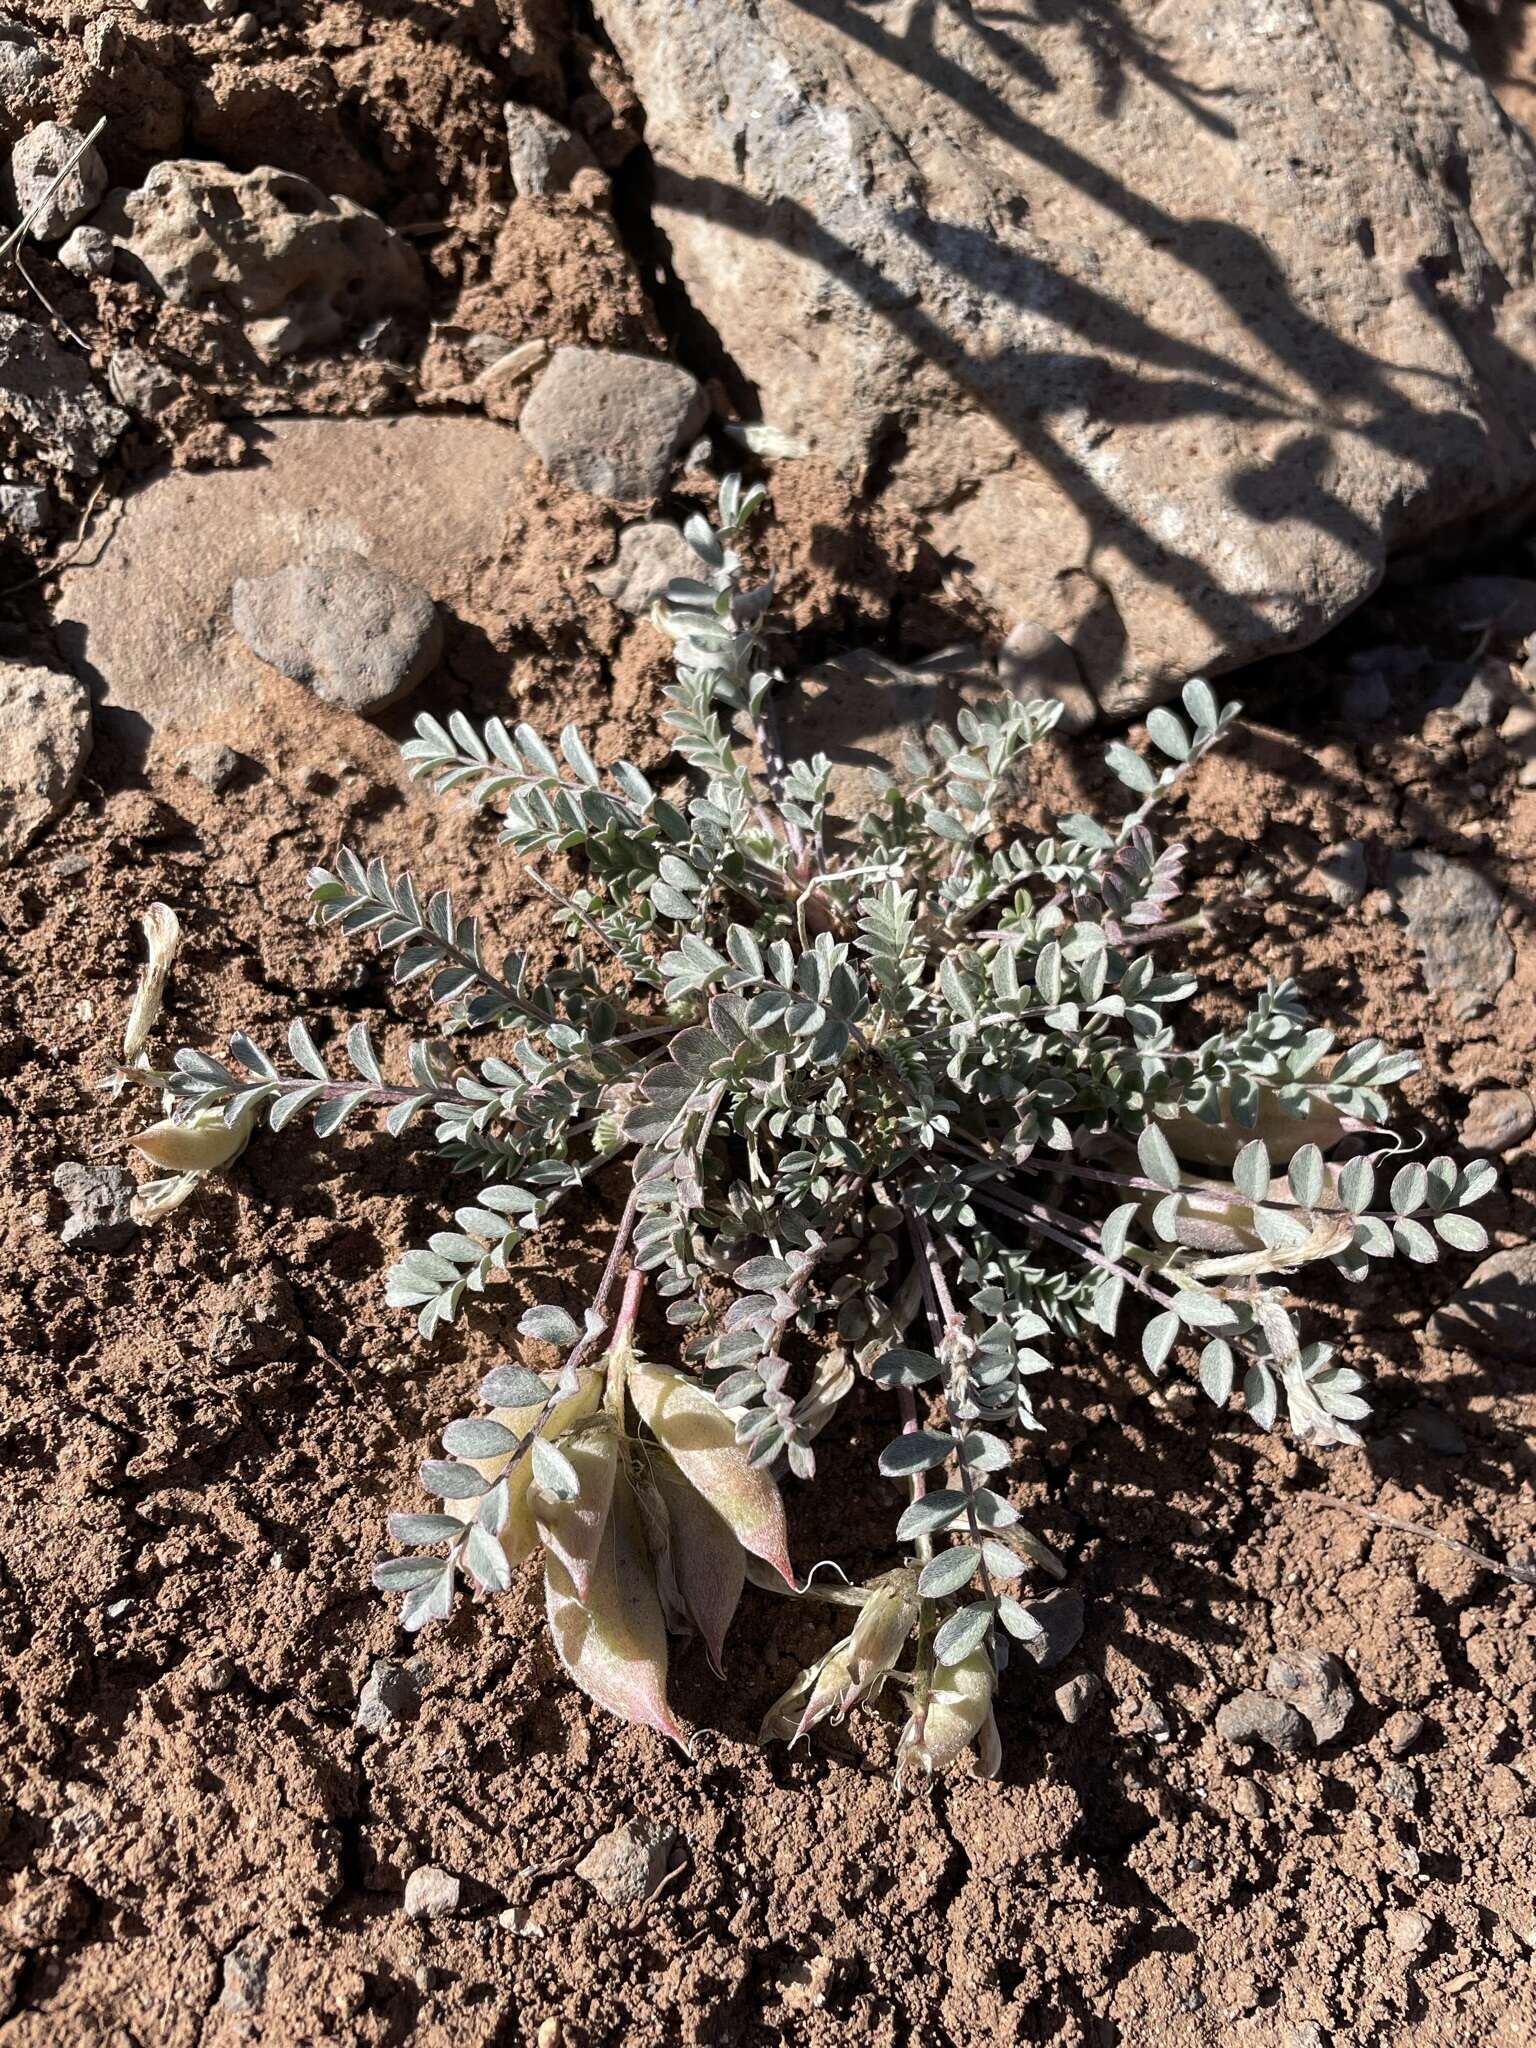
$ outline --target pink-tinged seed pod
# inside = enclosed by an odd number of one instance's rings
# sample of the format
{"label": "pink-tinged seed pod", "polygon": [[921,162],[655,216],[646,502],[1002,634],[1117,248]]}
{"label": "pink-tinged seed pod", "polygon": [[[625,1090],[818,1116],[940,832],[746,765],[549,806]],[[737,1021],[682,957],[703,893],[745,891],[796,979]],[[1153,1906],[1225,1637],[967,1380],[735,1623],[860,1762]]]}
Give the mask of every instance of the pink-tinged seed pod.
{"label": "pink-tinged seed pod", "polygon": [[[510,1566],[515,1570],[538,1547],[539,1535],[529,1500],[532,1483],[531,1457],[525,1452],[508,1476],[509,1512],[501,1540]],[[552,1441],[597,1410],[602,1396],[603,1374],[596,1370],[581,1370],[575,1391],[557,1401],[539,1434]],[[542,1403],[525,1407],[492,1409],[490,1417],[521,1438],[534,1428]],[[468,1461],[490,1486],[508,1469],[509,1457],[501,1455]],[[444,1500],[443,1509],[468,1523],[478,1509],[477,1500]]]}
{"label": "pink-tinged seed pod", "polygon": [[920,1681],[912,1712],[898,1740],[897,1780],[899,1786],[913,1771],[935,1776],[948,1768],[972,1742],[982,1737],[991,1715],[995,1679],[989,1658],[982,1647],[956,1665],[937,1668],[925,1689]]}
{"label": "pink-tinged seed pod", "polygon": [[566,1569],[578,1599],[587,1599],[600,1542],[610,1511],[619,1454],[618,1441],[611,1427],[597,1426],[563,1438],[560,1449],[577,1474],[580,1490],[575,1501],[563,1501],[546,1494],[534,1480],[526,1496],[540,1538]]}
{"label": "pink-tinged seed pod", "polygon": [[629,1366],[628,1389],[635,1408],[689,1483],[719,1514],[744,1549],[773,1567],[793,1591],[797,1586],[787,1548],[787,1531],[783,1504],[776,1484],[766,1472],[753,1467],[736,1439],[731,1420],[698,1383],[670,1369],[636,1360]]}
{"label": "pink-tinged seed pod", "polygon": [[667,1650],[665,1623],[638,1511],[627,1483],[620,1479],[603,1529],[586,1599],[579,1598],[567,1569],[553,1550],[545,1553],[546,1612],[557,1652],[567,1673],[596,1704],[624,1720],[655,1729],[688,1750],[688,1737],[666,1702]]}
{"label": "pink-tinged seed pod", "polygon": [[849,1655],[852,1636],[841,1638],[819,1661],[800,1673],[783,1695],[769,1709],[758,1733],[762,1743],[777,1740],[793,1743],[833,1712],[847,1697],[850,1682]]}
{"label": "pink-tinged seed pod", "polygon": [[670,1566],[677,1591],[689,1619],[702,1638],[712,1668],[723,1677],[723,1643],[738,1606],[745,1581],[745,1556],[740,1542],[713,1507],[689,1483],[667,1455],[658,1453],[651,1460],[651,1470],[670,1522]]}
{"label": "pink-tinged seed pod", "polygon": [[183,1123],[167,1118],[136,1135],[130,1142],[164,1171],[179,1173],[216,1171],[233,1163],[244,1150],[252,1130],[252,1112],[243,1111],[232,1125],[224,1122],[221,1111],[205,1111]]}

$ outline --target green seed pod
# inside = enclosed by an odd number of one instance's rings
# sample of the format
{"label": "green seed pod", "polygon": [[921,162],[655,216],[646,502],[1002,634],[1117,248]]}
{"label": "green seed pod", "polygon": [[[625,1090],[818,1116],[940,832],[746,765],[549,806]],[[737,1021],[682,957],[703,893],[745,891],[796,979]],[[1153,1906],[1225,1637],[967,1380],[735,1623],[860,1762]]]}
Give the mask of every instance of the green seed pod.
{"label": "green seed pod", "polygon": [[[983,1737],[991,1715],[995,1677],[985,1649],[980,1647],[956,1665],[939,1667],[930,1677],[920,1677],[912,1711],[898,1741],[897,1784],[916,1770],[931,1776],[944,1772],[971,1743]],[[987,1764],[992,1745],[985,1745],[982,1763]]]}
{"label": "green seed pod", "polygon": [[171,1173],[204,1173],[228,1167],[243,1152],[251,1134],[253,1118],[251,1110],[242,1111],[232,1124],[225,1124],[222,1109],[206,1109],[183,1122],[167,1118],[136,1135],[130,1142],[156,1165]]}

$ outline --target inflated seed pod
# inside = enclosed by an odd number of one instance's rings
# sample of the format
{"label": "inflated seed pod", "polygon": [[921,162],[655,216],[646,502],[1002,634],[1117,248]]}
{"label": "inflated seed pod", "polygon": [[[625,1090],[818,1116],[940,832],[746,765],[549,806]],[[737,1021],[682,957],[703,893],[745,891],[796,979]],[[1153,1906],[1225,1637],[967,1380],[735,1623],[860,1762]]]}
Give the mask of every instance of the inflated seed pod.
{"label": "inflated seed pod", "polygon": [[635,1359],[629,1369],[628,1390],[638,1414],[665,1449],[684,1478],[720,1516],[744,1549],[773,1567],[793,1590],[797,1585],[788,1553],[784,1508],[776,1483],[765,1471],[753,1467],[737,1440],[729,1417],[697,1382],[668,1368]]}
{"label": "inflated seed pod", "polygon": [[546,1610],[555,1647],[566,1672],[595,1703],[622,1719],[653,1728],[688,1749],[688,1737],[666,1700],[667,1648],[665,1623],[641,1520],[630,1487],[620,1475],[597,1550],[586,1598],[581,1599],[561,1558],[551,1549],[545,1556]]}
{"label": "inflated seed pod", "polygon": [[225,1123],[222,1110],[207,1108],[184,1122],[166,1118],[133,1137],[132,1144],[156,1165],[171,1173],[216,1171],[231,1164],[243,1152],[251,1134],[253,1119],[251,1110],[242,1111],[232,1124]]}
{"label": "inflated seed pod", "polygon": [[995,1677],[985,1649],[980,1647],[956,1665],[938,1667],[927,1682],[920,1680],[912,1711],[897,1743],[897,1782],[915,1770],[931,1776],[945,1771],[971,1743],[981,1738],[991,1716]]}
{"label": "inflated seed pod", "polygon": [[619,1443],[612,1428],[600,1425],[565,1436],[560,1448],[577,1475],[580,1489],[575,1500],[565,1501],[548,1494],[534,1481],[528,1490],[527,1499],[540,1540],[565,1568],[578,1598],[587,1598],[601,1538],[609,1515],[619,1459]]}
{"label": "inflated seed pod", "polygon": [[674,1585],[685,1612],[702,1639],[712,1668],[723,1677],[723,1643],[740,1601],[745,1579],[745,1554],[739,1541],[720,1515],[688,1481],[669,1457],[658,1451],[651,1459],[652,1475],[667,1512],[669,1527],[669,1561]]}
{"label": "inflated seed pod", "polygon": [[[531,1457],[525,1452],[508,1475],[509,1513],[500,1539],[511,1567],[515,1570],[538,1546],[539,1536],[529,1498],[532,1481]],[[575,1391],[556,1402],[539,1434],[552,1441],[596,1411],[602,1398],[603,1376],[599,1370],[581,1370]],[[492,1418],[520,1438],[533,1430],[543,1404],[522,1407],[500,1407],[490,1411]],[[510,1458],[503,1456],[467,1460],[490,1486],[507,1470]],[[479,1508],[476,1499],[444,1500],[442,1509],[468,1523]]]}
{"label": "inflated seed pod", "polygon": [[1326,1153],[1350,1127],[1339,1110],[1314,1096],[1303,1114],[1297,1117],[1268,1095],[1261,1096],[1255,1124],[1242,1126],[1231,1115],[1228,1091],[1220,1091],[1220,1120],[1211,1124],[1187,1112],[1158,1123],[1179,1160],[1223,1171],[1229,1170],[1243,1146],[1254,1139],[1262,1139],[1277,1166],[1284,1166],[1303,1145],[1314,1144]]}
{"label": "inflated seed pod", "polygon": [[849,1697],[852,1684],[850,1661],[852,1636],[841,1638],[817,1663],[802,1671],[782,1696],[771,1706],[760,1727],[759,1740],[765,1743],[776,1739],[793,1743],[826,1717],[850,1703]]}

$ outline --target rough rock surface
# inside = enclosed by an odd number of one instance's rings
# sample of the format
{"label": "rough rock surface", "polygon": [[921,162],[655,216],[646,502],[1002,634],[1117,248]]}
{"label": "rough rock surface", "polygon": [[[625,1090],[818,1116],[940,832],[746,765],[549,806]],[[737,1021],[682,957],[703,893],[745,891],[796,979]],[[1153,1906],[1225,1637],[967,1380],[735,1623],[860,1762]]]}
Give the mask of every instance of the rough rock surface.
{"label": "rough rock surface", "polygon": [[104,394],[77,353],[64,350],[43,325],[0,310],[0,423],[7,422],[46,464],[83,476],[95,476],[128,424],[128,416]]}
{"label": "rough rock surface", "polygon": [[1472,1098],[1468,1113],[1458,1132],[1460,1142],[1470,1152],[1501,1153],[1524,1141],[1536,1127],[1536,1102],[1527,1090],[1519,1088],[1479,1090]]}
{"label": "rough rock surface", "polygon": [[62,1197],[68,1213],[59,1232],[60,1242],[80,1250],[108,1252],[122,1249],[137,1233],[139,1227],[130,1214],[136,1186],[133,1176],[121,1167],[98,1167],[82,1161],[66,1160],[55,1169],[52,1183]]}
{"label": "rough rock surface", "polygon": [[666,489],[675,457],[707,416],[707,402],[697,382],[686,370],[662,360],[604,350],[560,348],[539,377],[519,420],[521,431],[554,477],[603,498],[630,503],[652,502]]}
{"label": "rough rock surface", "polygon": [[252,652],[280,673],[308,686],[323,699],[364,715],[381,710],[408,694],[433,669],[442,652],[443,626],[432,598],[413,582],[351,550],[335,548],[261,578],[238,579],[232,593],[233,625]]}
{"label": "rough rock surface", "polygon": [[1306,1719],[1291,1704],[1255,1690],[1246,1690],[1224,1704],[1216,1714],[1215,1729],[1219,1741],[1234,1747],[1264,1746],[1284,1756],[1298,1754],[1307,1747],[1308,1731]]}
{"label": "rough rock surface", "polygon": [[1119,712],[1167,694],[1179,679],[1313,637],[1378,583],[1387,551],[1536,486],[1532,330],[1536,155],[1501,117],[1447,0],[1362,8],[1347,0],[1240,7],[1231,0],[1129,0],[1103,21],[1076,10],[850,7],[823,0],[598,0],[597,11],[636,86],[656,167],[657,216],[682,283],[761,402],[762,415],[859,479],[874,472],[964,565],[1005,629],[1026,616],[1066,639],[1100,703]]}
{"label": "rough rock surface", "polygon": [[18,210],[23,215],[48,195],[29,227],[30,236],[41,242],[58,241],[90,214],[100,202],[107,189],[107,171],[100,154],[94,145],[87,146],[53,191],[49,191],[86,139],[79,130],[53,122],[42,123],[30,130],[11,150],[11,170]]}
{"label": "rough rock surface", "polygon": [[54,68],[52,60],[38,45],[32,32],[26,24],[10,16],[0,16],[0,107],[8,110],[27,101]]}
{"label": "rough rock surface", "polygon": [[92,743],[91,710],[87,694],[75,677],[33,664],[0,663],[0,867],[6,866],[63,810],[74,790]]}
{"label": "rough rock surface", "polygon": [[[97,692],[108,720],[129,720],[141,741],[151,732],[185,743],[205,735],[210,719],[259,705],[281,686],[231,629],[230,591],[238,577],[270,575],[300,556],[345,547],[428,585],[447,601],[496,544],[515,497],[526,456],[516,432],[492,421],[444,417],[372,421],[276,420],[251,432],[252,465],[218,473],[172,472],[149,483],[125,502],[112,546],[95,566],[64,571],[56,614],[60,649]],[[145,589],[157,593],[154,608],[142,603]]]}
{"label": "rough rock surface", "polygon": [[1309,1724],[1318,1745],[1333,1741],[1342,1733],[1354,1703],[1354,1693],[1348,1671],[1341,1659],[1328,1652],[1306,1650],[1272,1657],[1266,1670],[1265,1685],[1270,1694],[1294,1707]]}
{"label": "rough rock surface", "polygon": [[1536,1246],[1526,1244],[1496,1252],[1478,1265],[1456,1297],[1433,1317],[1433,1338],[1444,1345],[1464,1345],[1478,1352],[1488,1352],[1529,1365],[1536,1364]]}
{"label": "rough rock surface", "polygon": [[645,521],[626,527],[619,536],[615,561],[590,576],[591,585],[625,612],[634,615],[644,614],[673,578],[697,576],[702,565],[677,526],[668,521]]}
{"label": "rough rock surface", "polygon": [[178,305],[196,306],[217,295],[244,323],[247,336],[262,355],[281,357],[335,341],[351,328],[419,305],[425,292],[421,266],[413,248],[374,214],[345,197],[329,196],[306,178],[268,166],[241,173],[213,163],[169,159],[156,164],[139,190],[113,194],[102,214],[128,264]]}
{"label": "rough rock surface", "polygon": [[464,1879],[438,1865],[423,1865],[410,1872],[405,1888],[404,1911],[408,1917],[420,1920],[451,1918],[468,1909],[468,1890]]}
{"label": "rough rock surface", "polygon": [[1410,850],[1393,855],[1387,879],[1391,893],[1420,952],[1425,983],[1432,992],[1452,995],[1457,1016],[1473,1016],[1492,1002],[1514,971],[1513,945],[1500,926],[1502,899],[1496,887],[1474,868],[1434,853]]}
{"label": "rough rock surface", "polygon": [[580,172],[597,169],[596,159],[586,140],[535,107],[510,102],[505,109],[510,170],[515,191],[520,197],[541,196],[566,192]]}
{"label": "rough rock surface", "polygon": [[84,223],[75,228],[61,244],[57,252],[57,260],[73,274],[83,278],[106,277],[112,274],[116,258],[115,246],[111,236],[103,229],[91,223]]}

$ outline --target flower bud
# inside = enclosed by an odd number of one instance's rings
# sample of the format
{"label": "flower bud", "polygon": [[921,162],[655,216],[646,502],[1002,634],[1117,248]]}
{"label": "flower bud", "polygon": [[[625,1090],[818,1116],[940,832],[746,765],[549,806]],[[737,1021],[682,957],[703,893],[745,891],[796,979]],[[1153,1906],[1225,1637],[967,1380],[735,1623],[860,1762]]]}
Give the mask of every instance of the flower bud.
{"label": "flower bud", "polygon": [[995,1677],[985,1649],[980,1647],[956,1665],[938,1667],[930,1677],[920,1678],[911,1713],[897,1744],[897,1785],[915,1770],[933,1776],[946,1770],[972,1742],[982,1737],[985,1747],[982,1762],[996,1761],[994,1745],[984,1741],[991,1717]]}
{"label": "flower bud", "polygon": [[688,1377],[670,1369],[634,1359],[628,1373],[628,1392],[641,1418],[668,1453],[683,1477],[716,1511],[744,1549],[773,1567],[793,1591],[797,1587],[787,1549],[787,1532],[783,1505],[777,1486],[767,1472],[752,1466],[746,1453],[736,1441],[733,1424],[704,1388]]}
{"label": "flower bud", "polygon": [[585,1600],[579,1597],[566,1566],[552,1549],[545,1556],[546,1606],[550,1630],[562,1665],[573,1680],[600,1707],[631,1723],[652,1727],[687,1749],[687,1736],[666,1701],[667,1651],[665,1622],[639,1514],[629,1487],[621,1478],[603,1528]]}
{"label": "flower bud", "polygon": [[760,1740],[796,1740],[829,1715],[840,1722],[861,1699],[873,1699],[900,1658],[920,1612],[913,1571],[901,1570],[888,1574],[869,1589],[852,1632],[835,1644],[817,1664],[805,1671],[771,1709],[762,1726]]}
{"label": "flower bud", "polygon": [[156,1165],[172,1173],[204,1173],[218,1170],[232,1164],[248,1144],[254,1113],[248,1109],[239,1113],[232,1124],[225,1124],[222,1109],[205,1109],[184,1121],[165,1119],[133,1137],[131,1142]]}

